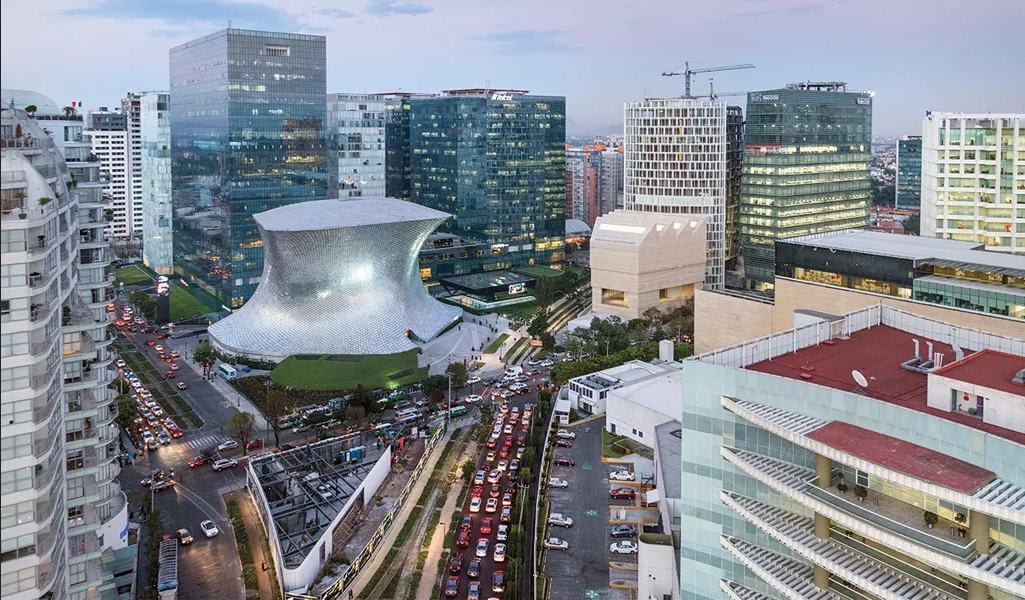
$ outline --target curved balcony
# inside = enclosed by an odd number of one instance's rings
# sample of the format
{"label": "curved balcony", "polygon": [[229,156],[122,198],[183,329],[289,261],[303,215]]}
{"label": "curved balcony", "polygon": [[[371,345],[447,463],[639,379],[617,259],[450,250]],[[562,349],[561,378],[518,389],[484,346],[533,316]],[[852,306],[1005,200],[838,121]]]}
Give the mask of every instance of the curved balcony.
{"label": "curved balcony", "polygon": [[732,581],[724,580],[720,580],[720,589],[731,600],[772,600],[769,596],[746,587]]}

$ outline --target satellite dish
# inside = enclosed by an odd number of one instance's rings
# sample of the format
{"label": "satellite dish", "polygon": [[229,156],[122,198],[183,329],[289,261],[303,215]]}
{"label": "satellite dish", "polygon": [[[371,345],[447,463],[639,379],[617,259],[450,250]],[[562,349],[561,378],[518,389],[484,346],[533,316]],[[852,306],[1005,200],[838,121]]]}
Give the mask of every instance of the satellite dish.
{"label": "satellite dish", "polygon": [[863,388],[868,388],[869,383],[863,374],[857,370],[852,370],[851,374],[856,383]]}

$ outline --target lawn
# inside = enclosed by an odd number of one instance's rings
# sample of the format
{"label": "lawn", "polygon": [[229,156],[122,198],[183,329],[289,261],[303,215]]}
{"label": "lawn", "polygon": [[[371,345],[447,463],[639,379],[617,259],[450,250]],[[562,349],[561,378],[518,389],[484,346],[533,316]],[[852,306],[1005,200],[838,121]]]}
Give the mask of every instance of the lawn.
{"label": "lawn", "polygon": [[602,455],[608,458],[620,458],[635,451],[637,447],[636,443],[624,436],[616,435],[609,432],[603,428],[602,433],[603,448]]}
{"label": "lawn", "polygon": [[126,284],[131,284],[146,281],[151,281],[156,276],[140,265],[131,265],[116,269],[115,274],[116,278]]}
{"label": "lawn", "polygon": [[177,321],[205,314],[211,312],[209,308],[197,299],[185,289],[177,284],[170,284],[170,317],[172,321]]}
{"label": "lawn", "polygon": [[517,272],[536,277],[557,277],[563,275],[563,272],[559,270],[547,267],[539,266],[527,266],[514,269]]}
{"label": "lawn", "polygon": [[353,390],[360,384],[369,390],[415,383],[427,377],[428,368],[417,367],[417,348],[402,353],[385,355],[347,355],[291,356],[280,363],[271,373],[272,379],[280,385],[304,389],[331,390]]}
{"label": "lawn", "polygon": [[528,303],[519,304],[507,307],[503,307],[500,311],[505,317],[512,319],[517,319],[523,321],[528,321],[532,318],[538,307],[535,301],[532,300]]}
{"label": "lawn", "polygon": [[484,351],[485,354],[494,354],[509,337],[508,333],[502,333],[499,337],[494,340]]}

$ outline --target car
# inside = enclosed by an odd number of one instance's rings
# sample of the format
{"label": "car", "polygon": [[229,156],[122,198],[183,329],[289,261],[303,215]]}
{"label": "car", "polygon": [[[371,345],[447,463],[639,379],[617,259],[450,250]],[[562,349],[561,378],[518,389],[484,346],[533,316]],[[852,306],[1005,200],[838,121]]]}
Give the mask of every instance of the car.
{"label": "car", "polygon": [[504,490],[505,494],[515,494],[517,490],[516,491],[516,486],[515,482],[510,480],[511,481],[507,481]]}
{"label": "car", "polygon": [[164,478],[165,472],[159,469],[153,471],[148,475],[142,479],[140,483],[144,486],[148,486]]}
{"label": "car", "polygon": [[174,487],[175,483],[174,479],[163,479],[165,480],[158,481],[152,484],[151,489],[154,491],[160,491]]}
{"label": "car", "polygon": [[449,573],[459,573],[462,569],[464,553],[454,553],[450,558],[448,566]]}
{"label": "car", "polygon": [[178,538],[181,545],[187,545],[193,543],[193,538],[190,533],[186,528],[179,528],[176,533]]}
{"label": "car", "polygon": [[126,364],[124,360],[120,359],[118,359],[115,364],[117,368],[121,369],[126,367]]}
{"label": "car", "polygon": [[611,498],[615,499],[619,499],[632,500],[636,497],[636,492],[634,489],[625,487],[621,487],[613,489],[609,492]]}
{"label": "car", "polygon": [[480,600],[480,581],[474,580],[469,582],[467,596],[467,600]]}
{"label": "car", "polygon": [[[509,462],[509,466],[508,464],[510,470],[518,470],[520,467],[520,461],[517,459],[513,459]],[[501,463],[499,464],[500,468],[501,468]]]}
{"label": "car", "polygon": [[482,558],[487,556],[488,552],[489,544],[487,538],[482,538],[478,540],[475,551],[475,555]]}
{"label": "car", "polygon": [[573,520],[569,517],[560,513],[550,513],[548,520],[548,524],[556,526],[567,527],[571,527],[573,524]]}
{"label": "car", "polygon": [[235,440],[228,440],[218,445],[217,450],[220,451],[224,451],[238,448],[239,443]]}
{"label": "car", "polygon": [[508,524],[511,523],[511,516],[512,506],[507,506],[502,509],[500,517],[500,522]]}
{"label": "car", "polygon": [[170,368],[172,371],[176,371],[179,369],[179,365],[176,363],[172,364],[171,364]]}
{"label": "car", "polygon": [[205,464],[210,458],[202,455],[199,455],[194,458],[188,462],[188,466],[193,468]]}
{"label": "car", "polygon": [[177,389],[181,390],[185,390],[188,389],[188,385],[186,383],[182,382],[178,382],[176,385]]}
{"label": "car", "polygon": [[157,345],[156,344],[155,349],[158,352],[162,352],[164,351],[164,347],[161,345]]}
{"label": "car", "polygon": [[279,446],[279,450],[283,452],[286,451],[294,449],[295,447],[293,444],[287,443]]}
{"label": "car", "polygon": [[483,487],[481,486],[474,486],[471,491],[471,498],[480,498],[482,495],[483,491]]}
{"label": "car", "polygon": [[498,527],[497,535],[496,537],[498,541],[504,541],[508,539],[509,529],[509,525],[505,524],[500,524]]}
{"label": "car", "polygon": [[488,475],[487,479],[489,483],[498,483],[501,477],[501,472],[494,468]]}
{"label": "car", "polygon": [[172,438],[179,438],[183,436],[183,433],[179,427],[172,423],[172,424],[168,425],[168,430],[170,433]]}
{"label": "car", "polygon": [[498,507],[498,498],[488,498],[485,508],[485,511],[489,513],[493,513],[497,511]]}
{"label": "car", "polygon": [[635,476],[633,472],[626,470],[622,470],[613,472],[609,476],[609,481],[635,481]]}
{"label": "car", "polygon": [[523,456],[525,452],[525,446],[520,445],[517,449],[515,454],[517,459],[522,459]]}
{"label": "car", "polygon": [[562,466],[567,466],[571,467],[575,465],[575,461],[567,457],[557,456],[553,461],[555,465]]}
{"label": "car", "polygon": [[609,535],[614,538],[625,537],[635,537],[637,534],[637,529],[635,526],[626,524],[619,524],[621,525],[616,525],[610,528]]}
{"label": "car", "polygon": [[513,427],[511,423],[510,424],[506,424],[503,429],[504,434],[512,434],[513,430]]}
{"label": "car", "polygon": [[504,458],[508,458],[511,447],[510,445],[504,445],[499,453],[499,457]]}
{"label": "car", "polygon": [[568,541],[555,537],[551,537],[544,540],[543,545],[546,549],[568,550],[569,546]]}
{"label": "car", "polygon": [[486,443],[487,448],[495,448],[497,444],[497,436],[494,435],[490,437]]}
{"label": "car", "polygon": [[169,371],[164,374],[165,379],[173,379],[177,377],[177,373],[174,371]]}
{"label": "car", "polygon": [[482,396],[478,395],[469,395],[464,398],[465,403],[478,403],[482,401]]}
{"label": "car", "polygon": [[173,350],[171,353],[171,357],[174,358],[178,358],[182,355],[181,354],[179,350]]}
{"label": "car", "polygon": [[504,570],[497,570],[493,573],[492,580],[492,591],[496,593],[502,593],[505,589],[505,585]]}
{"label": "car", "polygon": [[163,431],[158,432],[159,443],[162,445],[166,445],[170,444],[171,440],[169,435]]}
{"label": "car", "polygon": [[567,480],[552,477],[549,482],[549,488],[567,488],[569,484]]}
{"label": "car", "polygon": [[480,577],[480,568],[482,560],[479,558],[473,558],[469,564],[467,568],[467,573],[468,577],[475,578]]}
{"label": "car", "polygon": [[493,558],[493,562],[504,562],[506,557],[506,545],[503,543],[498,543],[494,545]]}
{"label": "car", "polygon": [[484,484],[487,473],[483,470],[479,470],[475,473],[474,480],[474,485],[480,485]]}
{"label": "car", "polygon": [[258,438],[251,441],[246,444],[246,449],[250,450],[259,448],[264,446],[264,438]]}
{"label": "car", "polygon": [[470,536],[469,532],[465,531],[461,531],[457,536],[456,542],[456,546],[463,548],[468,547],[470,542]]}
{"label": "car", "polygon": [[514,482],[518,479],[518,470],[513,469],[508,472],[507,479]]}
{"label": "car", "polygon": [[237,466],[237,462],[235,459],[227,458],[217,460],[217,461],[213,463],[212,467],[214,471],[220,471],[229,468],[233,468]]}
{"label": "car", "polygon": [[446,582],[445,591],[445,597],[454,597],[458,595],[459,585],[459,577],[455,576],[450,576]]}
{"label": "car", "polygon": [[576,434],[577,433],[565,430],[560,430],[556,433],[556,437],[562,439],[568,439],[572,440],[576,438]]}
{"label": "car", "polygon": [[154,346],[156,342],[153,340],[146,340],[144,343],[145,345],[150,346]]}
{"label": "car", "polygon": [[493,520],[490,516],[482,520],[479,531],[481,535],[487,535],[491,533],[493,525]]}
{"label": "car", "polygon": [[493,462],[496,458],[496,452],[493,450],[491,450],[486,453],[485,460],[488,462]]}
{"label": "car", "polygon": [[210,538],[214,537],[219,534],[219,529],[213,521],[209,520],[205,520],[201,522],[200,527],[206,538]]}
{"label": "car", "polygon": [[476,497],[471,499],[469,509],[471,513],[476,513],[480,511],[482,502],[480,497]]}
{"label": "car", "polygon": [[493,484],[489,490],[489,497],[494,498],[500,497],[501,492],[501,487],[497,484]]}
{"label": "car", "polygon": [[573,445],[573,441],[566,439],[556,439],[555,444],[556,447],[571,448]]}
{"label": "car", "polygon": [[471,516],[467,516],[462,519],[460,526],[460,531],[471,531],[473,528],[473,520]]}
{"label": "car", "polygon": [[169,338],[171,336],[167,333],[156,335],[157,339],[162,340]]}
{"label": "car", "polygon": [[612,554],[638,554],[638,543],[631,541],[619,541],[611,544],[609,549]]}
{"label": "car", "polygon": [[476,376],[472,377],[471,377],[465,382],[469,385],[472,385],[481,382],[481,378]]}

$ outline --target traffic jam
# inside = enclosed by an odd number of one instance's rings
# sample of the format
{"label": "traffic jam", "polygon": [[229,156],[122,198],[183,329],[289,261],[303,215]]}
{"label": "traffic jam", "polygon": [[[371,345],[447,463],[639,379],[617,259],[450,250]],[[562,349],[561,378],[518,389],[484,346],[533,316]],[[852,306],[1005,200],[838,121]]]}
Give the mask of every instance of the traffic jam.
{"label": "traffic jam", "polygon": [[455,547],[450,557],[443,588],[444,597],[464,597],[471,600],[499,597],[505,590],[505,573],[503,567],[506,560],[506,546],[513,517],[512,513],[521,459],[524,452],[523,442],[529,429],[532,412],[529,404],[524,409],[504,403],[497,410],[491,432],[473,478],[472,486],[454,542]]}

